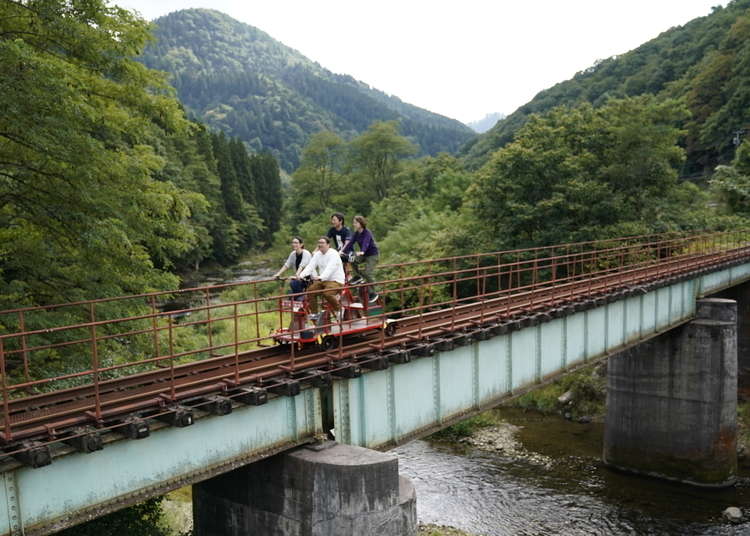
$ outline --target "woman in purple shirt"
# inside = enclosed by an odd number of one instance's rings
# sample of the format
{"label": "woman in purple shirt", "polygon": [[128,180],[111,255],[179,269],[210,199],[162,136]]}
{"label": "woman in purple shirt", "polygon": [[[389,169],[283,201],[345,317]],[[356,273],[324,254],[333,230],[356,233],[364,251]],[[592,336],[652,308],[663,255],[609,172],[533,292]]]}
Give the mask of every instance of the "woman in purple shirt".
{"label": "woman in purple shirt", "polygon": [[[374,282],[374,271],[379,258],[379,251],[373,235],[371,231],[367,229],[367,221],[363,216],[359,215],[354,217],[353,223],[354,235],[347,241],[341,253],[349,253],[353,251],[355,242],[359,247],[359,251],[355,254],[352,265],[357,276],[350,283],[358,283],[364,281],[371,284]],[[373,285],[367,286],[369,299],[371,303],[376,301],[378,297]]]}

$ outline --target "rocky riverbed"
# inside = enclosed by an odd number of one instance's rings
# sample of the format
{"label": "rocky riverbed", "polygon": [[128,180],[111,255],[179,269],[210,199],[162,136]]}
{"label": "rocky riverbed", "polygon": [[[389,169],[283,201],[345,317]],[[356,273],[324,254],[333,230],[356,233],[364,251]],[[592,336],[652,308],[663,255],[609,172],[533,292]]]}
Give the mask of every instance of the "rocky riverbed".
{"label": "rocky riverbed", "polygon": [[418,536],[481,536],[479,535],[474,535],[449,526],[430,524],[420,524],[418,530]]}

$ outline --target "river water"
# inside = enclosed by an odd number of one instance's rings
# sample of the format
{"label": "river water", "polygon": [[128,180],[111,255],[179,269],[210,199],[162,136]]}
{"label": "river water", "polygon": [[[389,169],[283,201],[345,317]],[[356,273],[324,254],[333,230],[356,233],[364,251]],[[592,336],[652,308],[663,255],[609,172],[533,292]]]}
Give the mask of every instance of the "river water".
{"label": "river water", "polygon": [[489,536],[522,535],[750,535],[750,521],[734,526],[722,519],[722,511],[729,506],[738,506],[750,514],[750,475],[743,475],[736,486],[722,490],[707,490],[616,472],[604,467],[600,460],[604,425],[571,423],[559,417],[512,409],[500,409],[502,419],[519,427],[516,436],[528,456],[507,455],[456,443],[415,441],[390,451],[398,455],[400,473],[412,479],[416,488],[419,522],[453,526],[473,534]]}
{"label": "river water", "polygon": [[271,278],[276,271],[283,263],[287,259],[282,259],[277,266],[269,262],[264,262],[248,261],[239,263],[230,267],[210,266],[195,272],[191,272],[183,275],[181,288],[193,288],[198,287],[224,284],[248,282]]}

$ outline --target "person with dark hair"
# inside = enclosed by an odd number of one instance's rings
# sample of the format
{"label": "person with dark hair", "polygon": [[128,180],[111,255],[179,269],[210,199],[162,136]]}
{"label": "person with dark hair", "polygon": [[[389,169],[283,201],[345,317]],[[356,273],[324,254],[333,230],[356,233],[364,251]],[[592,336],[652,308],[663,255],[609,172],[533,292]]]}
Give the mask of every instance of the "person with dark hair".
{"label": "person with dark hair", "polygon": [[376,301],[378,297],[373,285],[375,279],[374,274],[379,257],[379,251],[376,242],[372,233],[367,227],[367,221],[362,215],[356,215],[353,221],[354,233],[350,240],[344,246],[342,252],[348,255],[349,253],[354,251],[354,245],[356,244],[360,247],[356,254],[352,263],[356,276],[350,283],[357,284],[363,281],[369,283],[368,290],[368,298],[371,303]]}
{"label": "person with dark hair", "polygon": [[329,230],[326,235],[329,239],[334,250],[339,253],[344,263],[348,262],[347,261],[346,257],[341,253],[346,243],[351,238],[351,230],[344,225],[344,214],[337,212],[332,214],[330,220],[332,226]]}
{"label": "person with dark hair", "polygon": [[324,290],[322,294],[324,298],[329,304],[333,312],[332,322],[339,322],[339,311],[341,307],[336,295],[344,284],[345,280],[343,265],[339,253],[330,246],[330,239],[326,236],[321,236],[318,241],[318,249],[314,254],[310,262],[299,275],[300,279],[310,276],[314,282],[307,287],[311,314],[317,315],[319,309],[318,302],[318,294],[309,295],[315,291]]}
{"label": "person with dark hair", "polygon": [[[300,237],[296,236],[291,239],[292,251],[284,264],[274,276],[277,280],[288,268],[294,270],[295,277],[301,273],[304,268],[308,265],[311,260],[312,256],[310,252],[304,248],[304,242]],[[303,279],[292,277],[290,280],[291,291],[296,294],[304,291],[307,285]],[[302,299],[300,295],[297,299]]]}

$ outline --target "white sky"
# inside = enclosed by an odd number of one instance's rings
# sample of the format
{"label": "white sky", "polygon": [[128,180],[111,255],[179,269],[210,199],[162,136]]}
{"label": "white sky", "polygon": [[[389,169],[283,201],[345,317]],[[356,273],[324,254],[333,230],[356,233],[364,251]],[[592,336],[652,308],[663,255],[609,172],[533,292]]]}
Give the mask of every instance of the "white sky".
{"label": "white sky", "polygon": [[378,89],[397,96],[407,102],[465,122],[477,120],[492,112],[510,113],[533,98],[536,93],[572,76],[600,59],[627,52],[671,27],[681,25],[696,17],[709,14],[712,6],[728,4],[726,0],[515,0],[383,0],[367,2],[358,0],[110,0],[123,7],[135,10],[149,20],[179,9],[202,7],[215,9],[262,30],[333,72],[348,74]]}

